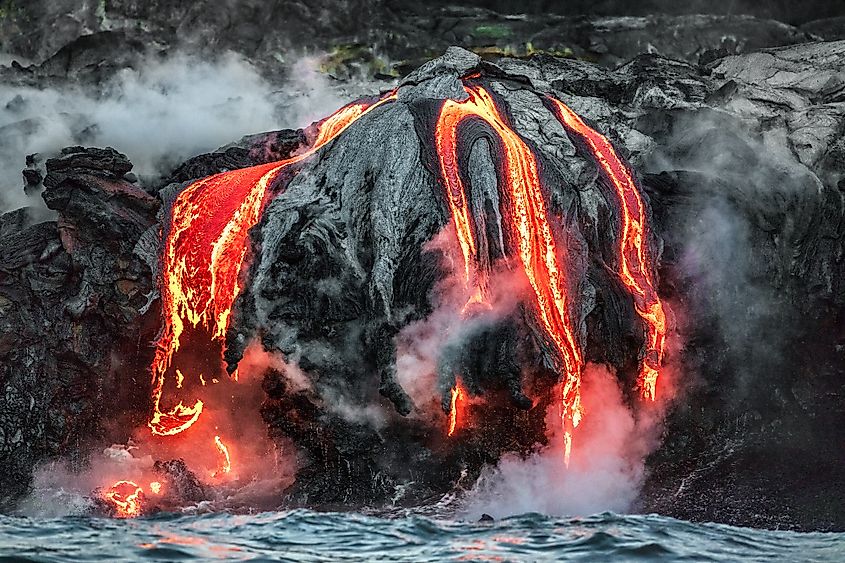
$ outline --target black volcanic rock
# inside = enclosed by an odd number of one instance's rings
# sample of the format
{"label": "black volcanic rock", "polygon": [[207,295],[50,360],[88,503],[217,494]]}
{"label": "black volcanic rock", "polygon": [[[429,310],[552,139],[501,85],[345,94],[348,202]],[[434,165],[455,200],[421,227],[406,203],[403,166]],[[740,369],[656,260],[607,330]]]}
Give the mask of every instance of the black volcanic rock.
{"label": "black volcanic rock", "polygon": [[839,15],[841,16],[814,20],[800,25],[801,30],[819,37],[827,41],[845,40],[845,15]]}
{"label": "black volcanic rock", "polygon": [[225,171],[281,160],[287,157],[305,143],[305,138],[301,130],[282,130],[267,133],[252,135],[245,137],[238,142],[211,153],[202,154],[187,160],[170,173],[166,183],[179,183],[201,178]]}
{"label": "black volcanic rock", "polygon": [[300,51],[321,50],[321,67],[332,76],[343,79],[364,75],[379,78],[401,76],[455,44],[489,58],[542,54],[583,59],[612,68],[641,53],[659,54],[692,63],[764,48],[791,45],[821,38],[837,40],[835,19],[799,28],[781,22],[745,15],[641,15],[624,17],[539,14],[510,15],[480,8],[456,6],[397,6],[386,0],[321,0],[314,2],[256,1],[216,3],[203,0],[186,3],[173,0],[163,0],[142,4],[126,0],[70,2],[13,0],[0,20],[0,50],[34,63],[0,68],[0,73],[6,80],[28,84],[67,82],[100,83],[122,68],[137,68],[148,57],[157,57],[181,50],[208,56],[232,50],[254,63],[268,77],[281,78],[291,71],[290,63]]}
{"label": "black volcanic rock", "polygon": [[63,456],[76,466],[83,464],[90,447],[102,440],[102,424],[110,419],[125,421],[124,432],[143,420],[137,407],[146,403],[145,365],[152,352],[138,343],[151,341],[158,328],[143,317],[154,287],[149,268],[132,251],[141,234],[153,225],[159,204],[153,197],[119,177],[132,167],[116,150],[72,148],[60,158],[49,162],[44,199],[58,214],[58,220],[26,226],[29,222],[18,211],[3,216],[0,240],[0,381],[5,392],[0,407],[0,501],[4,506],[27,488],[34,465],[48,457]]}

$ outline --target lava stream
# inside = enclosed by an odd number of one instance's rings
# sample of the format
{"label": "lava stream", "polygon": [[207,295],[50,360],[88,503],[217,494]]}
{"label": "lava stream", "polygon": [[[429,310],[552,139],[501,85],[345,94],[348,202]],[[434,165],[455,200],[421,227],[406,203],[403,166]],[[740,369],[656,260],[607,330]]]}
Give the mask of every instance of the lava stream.
{"label": "lava stream", "polygon": [[213,477],[218,477],[230,473],[231,469],[231,461],[229,449],[221,440],[220,436],[215,436],[214,439],[215,446],[222,457],[219,469],[212,474]]}
{"label": "lava stream", "polygon": [[619,242],[619,277],[634,299],[635,309],[646,325],[647,332],[646,353],[643,359],[638,378],[638,385],[643,397],[653,401],[656,396],[656,385],[664,354],[666,322],[663,306],[655,288],[648,249],[648,227],[646,210],[637,184],[628,168],[619,157],[608,139],[590,127],[565,104],[550,97],[556,116],[569,133],[581,139],[600,166],[600,171],[615,190],[622,213],[621,235]]}
{"label": "lava stream", "polygon": [[452,436],[454,434],[459,423],[459,414],[463,409],[463,405],[466,393],[460,383],[461,382],[457,382],[451,391],[449,426],[448,436]]}
{"label": "lava stream", "polygon": [[201,325],[210,331],[212,339],[223,340],[229,325],[232,305],[241,290],[238,281],[248,250],[248,232],[257,222],[268,200],[269,188],[284,169],[309,157],[367,112],[397,96],[392,92],[374,104],[356,103],[345,106],[319,124],[316,139],[307,151],[285,160],[217,174],[192,183],[179,194],[172,207],[169,226],[162,261],[161,299],[164,324],[152,365],[154,411],[149,426],[154,435],[176,435],[194,424],[202,412],[203,402],[198,400],[191,406],[179,403],[168,412],[162,412],[161,403],[166,375],[187,323],[194,327]]}
{"label": "lava stream", "polygon": [[554,236],[550,225],[535,158],[530,148],[509,125],[496,106],[490,94],[482,86],[464,85],[468,97],[465,101],[446,100],[441,109],[435,129],[436,144],[442,178],[459,242],[464,256],[466,280],[470,282],[472,266],[475,262],[476,245],[471,213],[469,209],[466,189],[460,176],[457,157],[458,126],[466,119],[475,117],[483,120],[490,126],[501,142],[505,186],[509,194],[511,226],[524,271],[533,289],[539,316],[546,333],[553,343],[563,362],[564,376],[561,401],[563,412],[566,454],[568,460],[572,432],[580,419],[580,383],[582,367],[581,354],[569,314],[565,270],[559,262]]}

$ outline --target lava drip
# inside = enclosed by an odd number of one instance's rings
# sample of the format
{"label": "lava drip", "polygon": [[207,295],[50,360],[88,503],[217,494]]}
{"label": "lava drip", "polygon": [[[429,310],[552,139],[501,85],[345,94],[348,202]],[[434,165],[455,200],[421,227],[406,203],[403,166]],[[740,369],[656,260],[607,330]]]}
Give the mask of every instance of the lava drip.
{"label": "lava drip", "polygon": [[622,283],[633,297],[636,312],[644,322],[647,333],[645,354],[642,359],[637,384],[643,397],[653,401],[656,397],[656,385],[664,354],[666,327],[664,309],[656,290],[648,244],[649,231],[647,214],[640,189],[627,165],[620,159],[609,140],[586,124],[582,118],[557,99],[549,98],[554,113],[569,134],[579,140],[599,165],[599,170],[609,185],[613,186],[621,212],[621,228],[619,240],[619,258],[618,275]]}
{"label": "lava drip", "polygon": [[[471,273],[477,260],[474,230],[466,189],[460,175],[457,158],[458,126],[468,118],[480,118],[490,126],[501,144],[503,181],[508,197],[510,225],[524,272],[533,290],[538,316],[562,363],[564,376],[561,388],[561,400],[565,446],[565,460],[569,461],[572,433],[581,418],[580,385],[583,363],[569,311],[566,271],[561,264],[539,176],[536,159],[530,148],[510,126],[497,107],[493,98],[482,86],[464,85],[467,97],[465,101],[445,100],[435,126],[435,138],[442,180],[445,186],[452,217],[464,258],[467,286],[471,283]],[[483,279],[477,282],[477,290],[484,291]]]}
{"label": "lava drip", "polygon": [[213,340],[223,341],[229,326],[232,305],[240,292],[239,277],[248,252],[248,232],[258,221],[269,199],[270,187],[285,169],[307,158],[336,137],[360,117],[376,107],[395,98],[395,93],[390,93],[374,104],[356,103],[345,106],[319,124],[315,140],[306,151],[284,160],[218,174],[193,182],[179,194],[172,207],[162,262],[161,298],[164,323],[151,369],[153,381],[152,395],[154,410],[149,426],[154,435],[176,435],[194,424],[202,412],[203,402],[199,399],[190,407],[180,402],[167,412],[162,411],[161,402],[167,372],[188,323],[194,328],[201,326],[208,330]]}
{"label": "lava drip", "polygon": [[460,413],[463,408],[463,404],[466,398],[466,393],[458,380],[451,391],[449,425],[448,436],[452,436],[455,432],[458,426],[458,422],[460,417]]}
{"label": "lava drip", "polygon": [[221,456],[221,461],[218,470],[214,471],[212,475],[214,478],[220,477],[231,472],[231,459],[229,449],[223,442],[219,435],[214,437],[214,442],[217,449]]}

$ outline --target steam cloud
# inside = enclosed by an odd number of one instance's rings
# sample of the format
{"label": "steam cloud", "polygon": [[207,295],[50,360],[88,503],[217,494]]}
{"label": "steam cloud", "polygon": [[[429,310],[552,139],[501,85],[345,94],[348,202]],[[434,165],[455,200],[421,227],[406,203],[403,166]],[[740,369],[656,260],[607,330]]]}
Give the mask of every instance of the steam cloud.
{"label": "steam cloud", "polygon": [[656,444],[656,418],[637,416],[625,402],[616,377],[604,366],[588,363],[583,374],[582,399],[586,415],[575,433],[572,458],[569,468],[564,467],[564,451],[558,406],[552,406],[547,414],[547,427],[550,431],[549,445],[526,459],[511,455],[502,458],[496,467],[487,469],[467,496],[463,510],[464,516],[476,520],[483,512],[499,517],[535,512],[551,515],[587,515],[603,511],[624,512],[630,508],[638,493],[644,474],[644,458]]}
{"label": "steam cloud", "polygon": [[715,360],[728,364],[723,371],[735,375],[735,392],[731,394],[739,403],[756,390],[752,383],[781,370],[793,323],[786,321],[792,310],[788,299],[784,299],[789,272],[780,270],[778,264],[789,263],[783,257],[799,249],[801,232],[787,224],[774,241],[766,232],[778,224],[787,206],[801,205],[806,195],[818,193],[821,181],[787,149],[791,143],[783,138],[785,130],[754,131],[737,118],[701,111],[682,119],[643,164],[646,171],[684,170],[695,183],[695,189],[685,194],[684,207],[694,210],[693,221],[679,221],[679,228],[670,229],[678,252],[672,266],[680,279],[697,289],[690,294],[697,313],[696,322],[719,335],[722,349]]}
{"label": "steam cloud", "polygon": [[[277,356],[264,352],[259,345],[250,345],[239,367],[239,383],[225,381],[206,387],[203,395],[207,408],[203,418],[192,428],[189,440],[176,438],[164,442],[152,436],[146,426],[137,427],[127,445],[117,444],[105,448],[82,463],[62,460],[47,463],[36,469],[32,491],[17,507],[18,514],[31,517],[57,517],[88,513],[93,506],[92,491],[120,480],[129,480],[146,488],[149,482],[163,480],[152,468],[156,460],[183,459],[200,480],[210,486],[212,498],[197,504],[187,503],[179,508],[184,511],[256,509],[274,509],[282,491],[293,482],[296,464],[293,453],[276,448],[268,436],[258,406],[263,398],[261,379],[268,366],[278,369],[286,367]],[[211,474],[220,464],[219,452],[212,446],[215,434],[221,436],[232,455],[232,473],[220,481]]]}
{"label": "steam cloud", "polygon": [[249,61],[231,52],[212,60],[200,59],[189,54],[179,53],[164,59],[149,58],[140,62],[136,69],[123,69],[97,88],[70,84],[46,88],[0,85],[0,213],[25,205],[43,205],[38,198],[27,197],[22,188],[21,172],[27,154],[38,153],[48,157],[69,145],[111,146],[127,155],[135,166],[133,171],[142,177],[161,175],[192,155],[213,150],[248,134],[288,127],[301,127],[334,111],[352,96],[372,92],[372,85],[360,82],[332,84],[316,70],[318,57],[302,58],[292,65],[286,83],[279,85],[270,84]]}

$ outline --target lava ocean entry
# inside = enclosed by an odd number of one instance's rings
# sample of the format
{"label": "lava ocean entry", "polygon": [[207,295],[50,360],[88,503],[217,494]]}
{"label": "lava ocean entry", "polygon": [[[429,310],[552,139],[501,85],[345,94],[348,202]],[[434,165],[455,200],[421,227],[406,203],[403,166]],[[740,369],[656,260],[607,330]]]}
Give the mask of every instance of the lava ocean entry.
{"label": "lava ocean entry", "polygon": [[[265,350],[285,359],[263,375],[261,413],[276,444],[293,442],[299,449],[298,478],[289,493],[294,502],[328,504],[337,500],[325,486],[311,487],[303,476],[344,489],[360,488],[355,498],[381,498],[415,472],[424,492],[444,487],[436,478],[454,482],[457,469],[473,459],[474,470],[509,451],[526,453],[552,433],[544,413],[556,411],[563,437],[562,472],[578,454],[578,426],[587,413],[581,400],[582,375],[588,361],[614,363],[631,405],[641,410],[661,398],[667,314],[656,289],[657,242],[651,228],[649,207],[633,171],[609,140],[557,97],[532,90],[487,68],[450,69],[433,79],[423,68],[393,91],[376,99],[352,102],[304,132],[305,145],[278,160],[215,174],[180,187],[163,220],[158,272],[162,325],[152,363],[150,432],[159,445],[178,438],[220,460],[209,480],[219,481],[238,469],[240,444],[231,441],[236,415],[215,421],[213,440],[191,437],[197,422],[210,415],[207,394],[214,385],[239,385],[239,365],[248,344],[258,338]],[[397,343],[413,323],[423,323],[433,314],[452,316],[452,324],[437,346],[440,350],[432,373],[399,373]],[[163,486],[122,480],[102,489],[101,496],[117,516],[134,517],[153,508]],[[564,161],[525,131],[525,116],[512,115],[509,100],[514,91],[530,97],[536,123],[575,149]],[[567,169],[576,157],[596,170],[594,199],[605,211],[590,215],[567,188]],[[380,403],[378,439],[369,425],[348,413]],[[618,329],[595,332],[619,338],[609,343],[588,336],[588,328],[603,324],[602,315],[612,316]],[[426,466],[396,468],[395,459],[431,457]],[[340,397],[350,405],[343,414],[330,405]],[[310,381],[293,385],[293,366]],[[599,277],[604,285],[587,291],[588,280]],[[331,429],[338,426],[356,428],[346,437]],[[363,475],[384,472],[381,485]],[[601,297],[602,287],[613,287],[613,295]],[[360,339],[350,349],[349,334]],[[446,242],[433,249],[432,239]]]}

